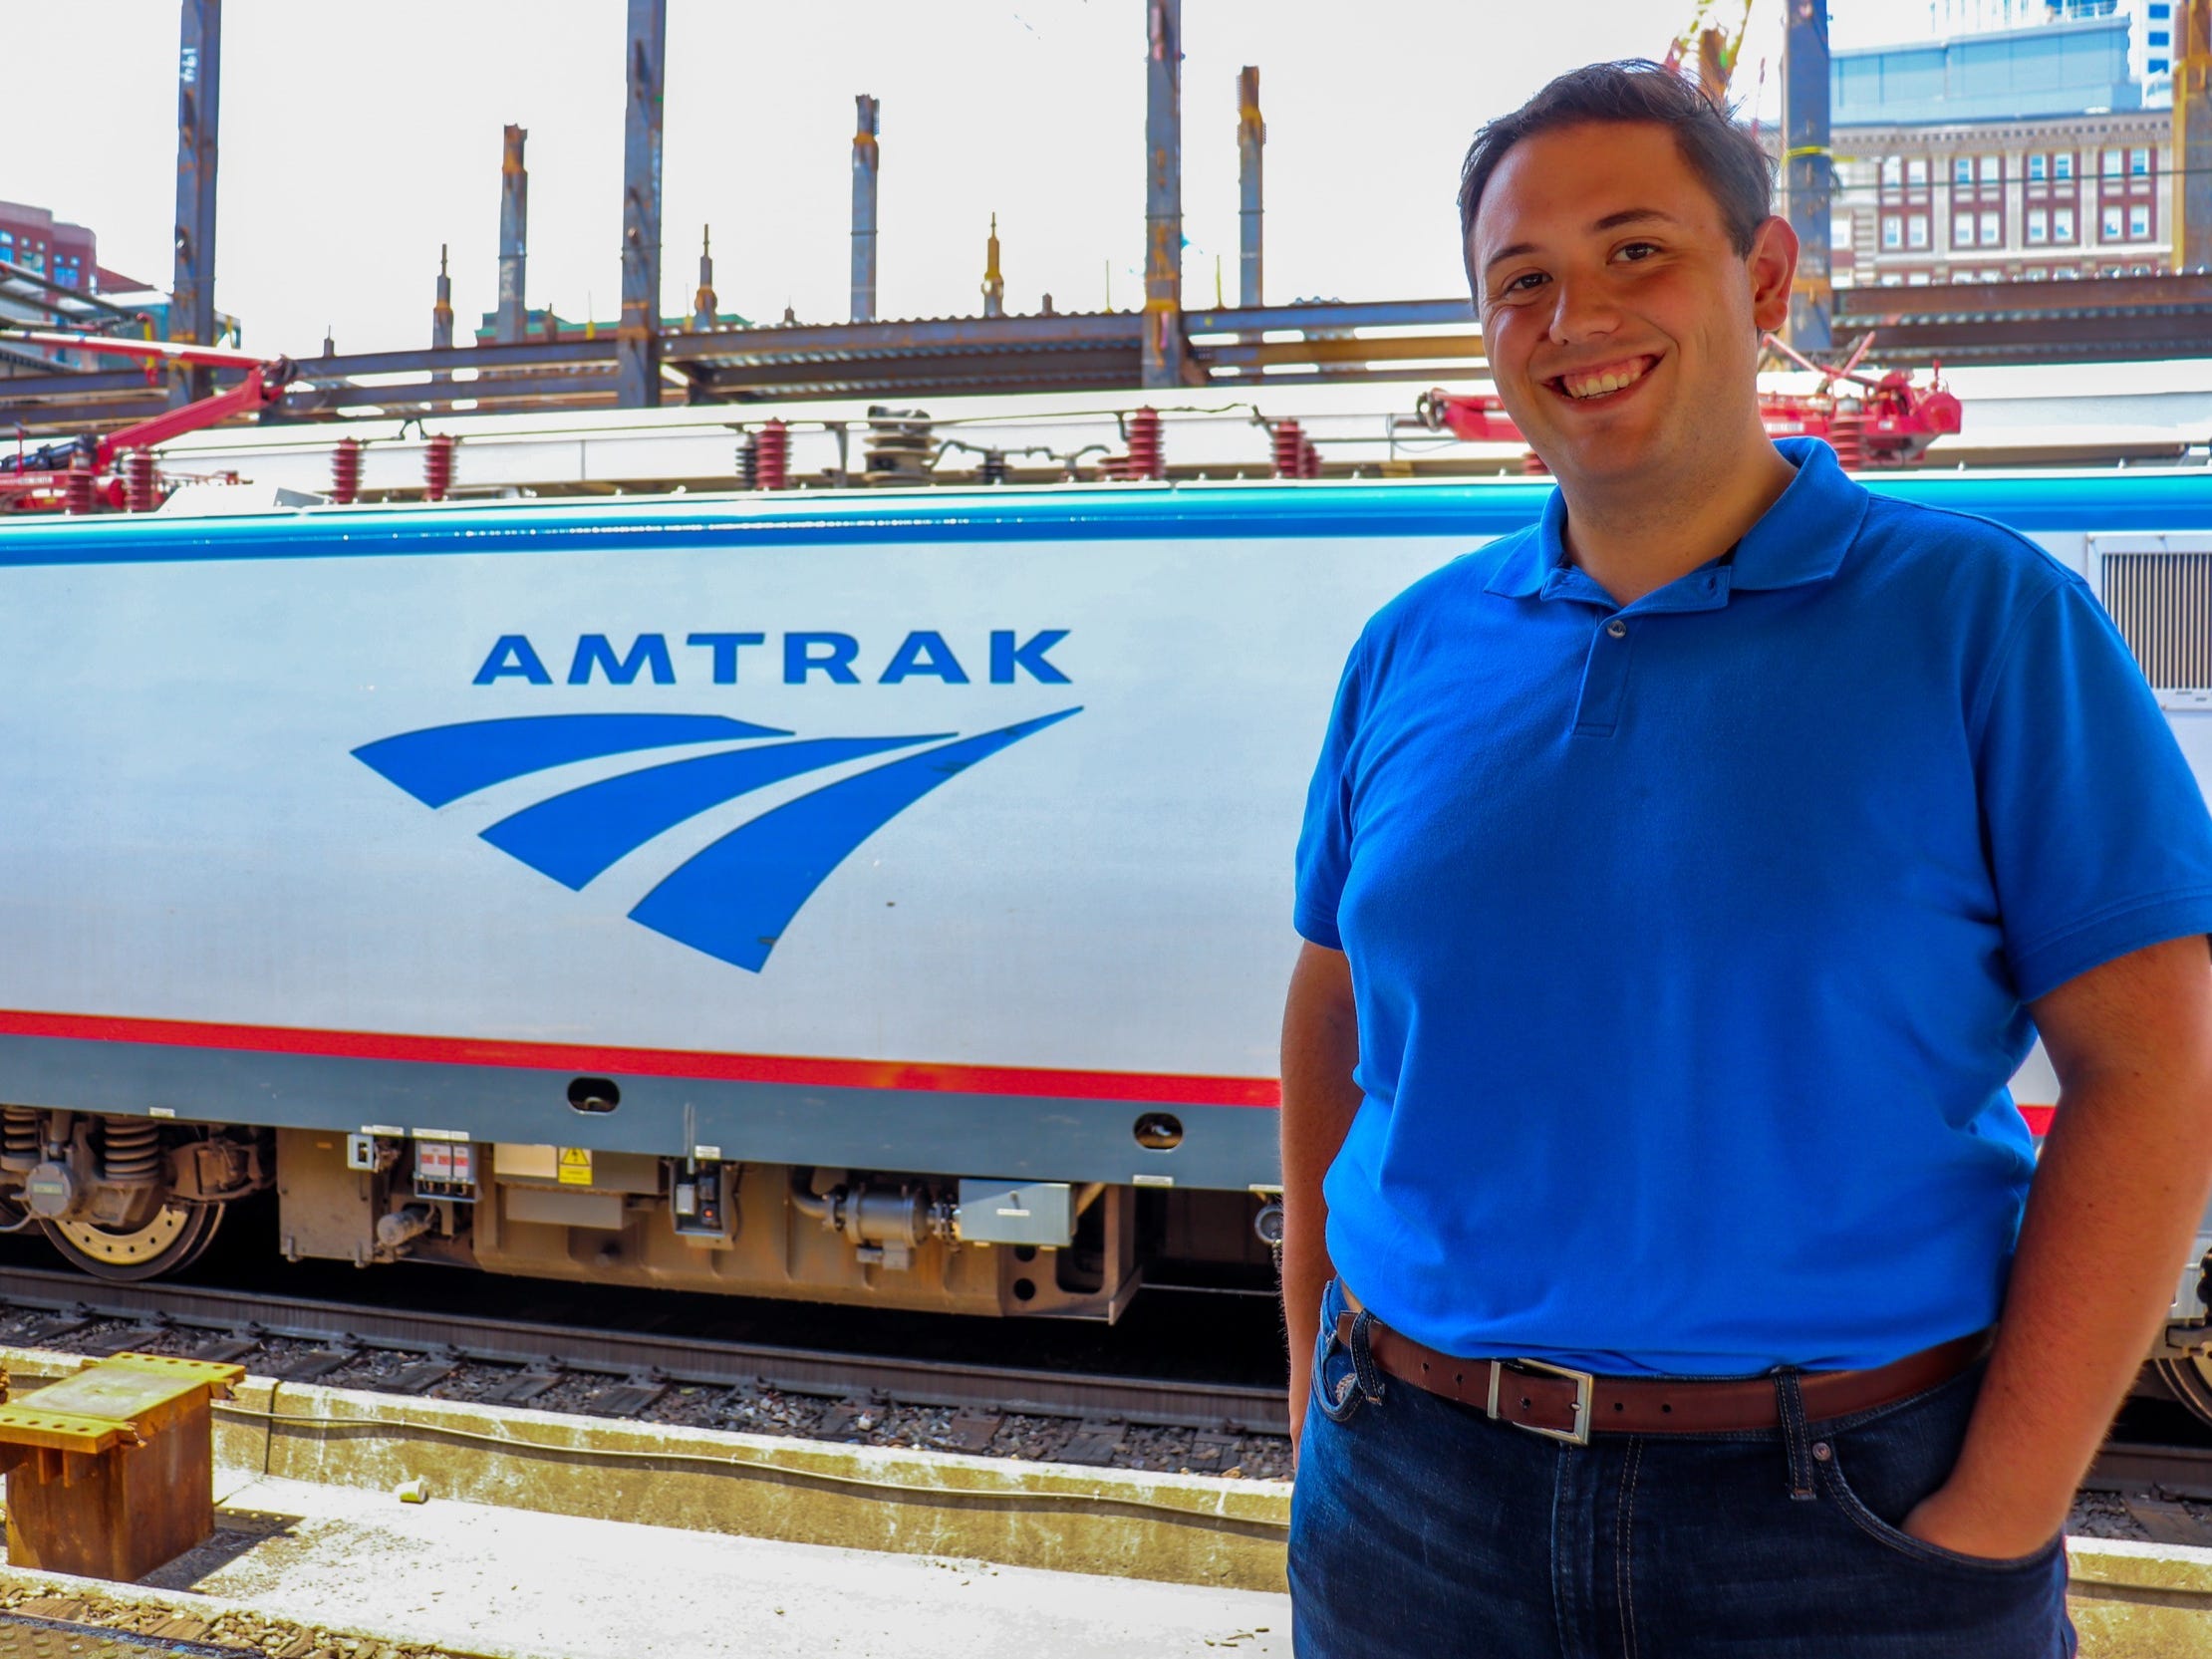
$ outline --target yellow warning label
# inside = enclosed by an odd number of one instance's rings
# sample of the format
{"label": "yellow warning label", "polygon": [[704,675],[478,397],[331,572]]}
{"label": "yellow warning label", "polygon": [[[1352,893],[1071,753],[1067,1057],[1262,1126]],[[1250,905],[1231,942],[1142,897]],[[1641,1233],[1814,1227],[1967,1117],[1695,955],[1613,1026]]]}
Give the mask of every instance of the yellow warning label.
{"label": "yellow warning label", "polygon": [[558,1182],[563,1185],[591,1186],[593,1181],[592,1154],[590,1149],[563,1147],[558,1149]]}

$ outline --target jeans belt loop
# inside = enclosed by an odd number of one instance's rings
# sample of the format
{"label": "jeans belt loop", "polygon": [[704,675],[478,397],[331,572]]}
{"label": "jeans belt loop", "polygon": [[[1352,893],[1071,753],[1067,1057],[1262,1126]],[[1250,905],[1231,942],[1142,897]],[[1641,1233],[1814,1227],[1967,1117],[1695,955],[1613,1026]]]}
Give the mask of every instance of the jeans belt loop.
{"label": "jeans belt loop", "polygon": [[1779,1414],[1785,1442],[1789,1469],[1790,1497],[1795,1502],[1812,1501],[1817,1498],[1805,1411],[1797,1368],[1781,1367],[1774,1375]]}
{"label": "jeans belt loop", "polygon": [[1374,1321],[1371,1313],[1362,1306],[1353,1317],[1348,1345],[1356,1381],[1363,1398],[1370,1404],[1380,1404],[1384,1398],[1385,1386],[1382,1372],[1373,1355],[1370,1332]]}

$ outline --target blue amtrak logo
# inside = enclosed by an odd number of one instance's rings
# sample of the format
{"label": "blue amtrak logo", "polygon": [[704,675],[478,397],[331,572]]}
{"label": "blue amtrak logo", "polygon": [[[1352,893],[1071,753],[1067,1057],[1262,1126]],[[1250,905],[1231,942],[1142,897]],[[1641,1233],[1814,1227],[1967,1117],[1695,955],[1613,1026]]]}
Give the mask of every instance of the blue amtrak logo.
{"label": "blue amtrak logo", "polygon": [[794,732],[717,714],[574,713],[467,721],[401,733],[353,749],[356,758],[425,805],[437,809],[498,783],[577,761],[680,747],[708,750],[658,762],[551,795],[498,821],[480,833],[492,846],[577,892],[622,858],[697,814],[779,781],[873,755],[911,750],[797,796],[731,830],[670,873],[628,913],[644,927],[719,960],[757,973],[798,910],[841,861],[898,813],[978,761],[1081,711],[1072,708],[967,737],[947,732],[892,736],[799,738]]}

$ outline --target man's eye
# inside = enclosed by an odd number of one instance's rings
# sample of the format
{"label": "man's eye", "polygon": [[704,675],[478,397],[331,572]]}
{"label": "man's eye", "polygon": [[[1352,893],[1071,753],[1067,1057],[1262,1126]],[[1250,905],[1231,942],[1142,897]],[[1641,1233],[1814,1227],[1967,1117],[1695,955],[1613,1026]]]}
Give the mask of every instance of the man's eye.
{"label": "man's eye", "polygon": [[1660,251],[1656,244],[1645,242],[1631,242],[1618,250],[1616,257],[1632,262],[1639,261]]}
{"label": "man's eye", "polygon": [[1546,280],[1544,273],[1531,271],[1522,273],[1509,280],[1500,290],[1503,295],[1528,291]]}

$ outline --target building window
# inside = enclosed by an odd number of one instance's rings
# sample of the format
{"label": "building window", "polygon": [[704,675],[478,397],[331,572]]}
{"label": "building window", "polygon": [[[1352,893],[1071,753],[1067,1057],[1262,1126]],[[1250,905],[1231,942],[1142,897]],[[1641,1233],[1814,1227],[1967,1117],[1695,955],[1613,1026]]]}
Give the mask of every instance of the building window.
{"label": "building window", "polygon": [[2053,241],[2070,245],[2076,240],[2074,210],[2071,207],[2058,207],[2053,210]]}
{"label": "building window", "polygon": [[2122,209],[2117,205],[2103,207],[2100,224],[2100,240],[2107,242],[2116,242],[2122,240],[2123,226]]}
{"label": "building window", "polygon": [[1998,212],[1982,212],[1980,216],[1980,246],[2000,246],[2003,241],[2003,223],[2002,214]]}
{"label": "building window", "polygon": [[1914,249],[1926,249],[1929,245],[1929,215],[1924,212],[1910,214],[1907,219],[1907,235],[1908,245]]}
{"label": "building window", "polygon": [[2128,207],[2128,234],[2131,241],[2147,241],[2150,236],[2150,210],[2147,204],[2137,203]]}
{"label": "building window", "polygon": [[1953,183],[1960,185],[1971,185],[1974,177],[1974,162],[1972,157],[1962,155],[1955,158],[1953,169]]}
{"label": "building window", "polygon": [[2149,21],[2166,21],[2170,19],[2171,11],[2170,0],[2151,0],[2146,9]]}
{"label": "building window", "polygon": [[2004,157],[2000,154],[1985,154],[1980,160],[1980,176],[1982,184],[1986,187],[2002,183],[2004,176]]}
{"label": "building window", "polygon": [[2146,46],[2153,48],[2162,48],[2170,46],[2170,35],[2168,31],[2160,30],[2154,30],[2146,32]]}
{"label": "building window", "polygon": [[2162,76],[2170,73],[2170,60],[2161,58],[2151,58],[2146,61],[2146,75],[2150,77]]}
{"label": "building window", "polygon": [[1974,242],[1974,216],[1970,213],[1957,213],[1953,217],[1951,244],[1955,248],[1972,246]]}
{"label": "building window", "polygon": [[2074,152],[2059,152],[2053,156],[2053,176],[2057,182],[2068,182],[2074,180],[2075,158]]}
{"label": "building window", "polygon": [[2147,178],[2150,173],[2150,163],[2151,151],[2146,147],[2137,147],[2129,150],[2128,168],[2130,176]]}
{"label": "building window", "polygon": [[2039,152],[2027,156],[2027,178],[2029,182],[2039,184],[2047,182],[2049,158],[2047,154]]}
{"label": "building window", "polygon": [[2026,242],[2031,245],[2043,245],[2049,241],[2049,215],[2045,209],[2035,208],[2026,213]]}
{"label": "building window", "polygon": [[2032,267],[2025,270],[2023,274],[2025,279],[2029,281],[2043,281],[2049,279],[2050,273],[2047,268],[2039,267]]}
{"label": "building window", "polygon": [[1893,250],[1902,247],[1902,218],[1896,214],[1884,214],[1881,223],[1881,243],[1884,250]]}
{"label": "building window", "polygon": [[1910,158],[1906,165],[1906,180],[1908,187],[1916,189],[1925,188],[1929,181],[1929,160],[1923,156]]}
{"label": "building window", "polygon": [[1886,188],[1898,188],[1902,182],[1902,161],[1900,157],[1893,155],[1882,158],[1880,169],[1880,183]]}

